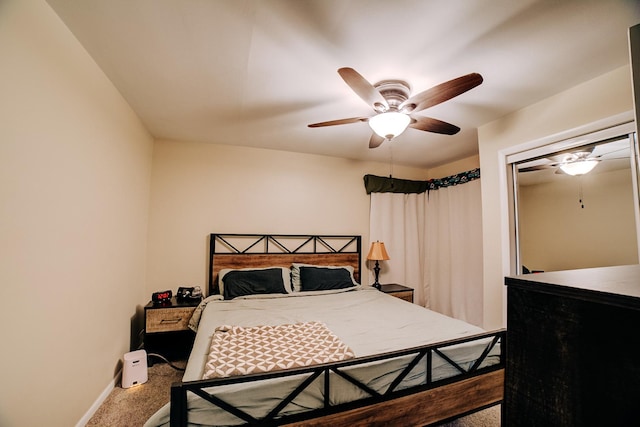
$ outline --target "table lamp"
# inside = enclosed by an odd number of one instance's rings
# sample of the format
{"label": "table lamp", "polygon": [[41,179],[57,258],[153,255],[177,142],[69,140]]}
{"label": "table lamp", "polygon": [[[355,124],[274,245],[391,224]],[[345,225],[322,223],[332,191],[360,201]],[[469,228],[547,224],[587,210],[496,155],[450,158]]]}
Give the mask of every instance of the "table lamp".
{"label": "table lamp", "polygon": [[387,253],[383,242],[377,241],[376,242],[372,242],[370,250],[367,256],[367,260],[375,260],[375,265],[374,269],[375,277],[375,281],[373,285],[376,289],[380,289],[381,286],[378,280],[379,278],[380,267],[379,266],[379,261],[386,260],[390,259]]}

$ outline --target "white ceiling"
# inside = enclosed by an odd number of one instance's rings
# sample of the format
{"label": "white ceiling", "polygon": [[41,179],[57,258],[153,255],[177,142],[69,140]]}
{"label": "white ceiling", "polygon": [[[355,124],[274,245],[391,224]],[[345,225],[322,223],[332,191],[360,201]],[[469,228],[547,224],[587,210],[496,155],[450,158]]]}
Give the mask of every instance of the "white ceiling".
{"label": "white ceiling", "polygon": [[[172,0],[47,0],[133,108],[155,138],[230,144],[387,162],[429,168],[478,153],[477,128],[504,115],[629,63],[626,30],[640,21],[640,2],[636,0]],[[484,78],[484,84],[445,103],[419,113],[449,122],[463,128],[455,137],[411,130],[375,149],[367,149],[371,131],[366,123],[311,129],[306,124],[374,113],[338,76],[338,67],[353,67],[372,83],[385,79],[406,79],[415,93],[464,74],[479,72]]]}

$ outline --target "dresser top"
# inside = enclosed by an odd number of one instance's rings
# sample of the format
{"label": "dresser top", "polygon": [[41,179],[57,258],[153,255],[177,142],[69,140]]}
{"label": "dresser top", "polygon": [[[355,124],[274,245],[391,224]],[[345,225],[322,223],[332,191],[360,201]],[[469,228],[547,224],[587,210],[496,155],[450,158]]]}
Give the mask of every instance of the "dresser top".
{"label": "dresser top", "polygon": [[506,286],[514,286],[542,292],[560,294],[567,296],[607,303],[640,309],[640,265],[631,265],[627,266],[618,266],[529,274],[505,277]]}

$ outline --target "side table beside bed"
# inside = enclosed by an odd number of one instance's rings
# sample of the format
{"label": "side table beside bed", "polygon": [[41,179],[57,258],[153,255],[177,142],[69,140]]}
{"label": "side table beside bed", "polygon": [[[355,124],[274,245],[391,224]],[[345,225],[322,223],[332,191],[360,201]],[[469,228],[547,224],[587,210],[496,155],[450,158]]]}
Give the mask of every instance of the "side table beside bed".
{"label": "side table beside bed", "polygon": [[159,304],[150,302],[145,306],[145,322],[144,345],[147,354],[157,354],[169,360],[186,359],[190,352],[196,334],[188,328],[188,323],[193,313],[200,302],[200,299],[194,300],[189,299],[179,300],[174,296],[169,302]]}
{"label": "side table beside bed", "polygon": [[413,304],[414,298],[414,289],[403,285],[397,284],[381,284],[380,291],[409,302]]}

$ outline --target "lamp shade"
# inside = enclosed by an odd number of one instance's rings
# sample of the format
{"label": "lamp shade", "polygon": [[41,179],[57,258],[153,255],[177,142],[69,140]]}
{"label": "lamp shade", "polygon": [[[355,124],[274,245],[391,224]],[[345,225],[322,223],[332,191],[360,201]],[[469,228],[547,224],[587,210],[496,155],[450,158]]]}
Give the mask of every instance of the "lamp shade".
{"label": "lamp shade", "polygon": [[561,164],[560,169],[564,172],[570,175],[576,176],[577,175],[583,175],[589,172],[598,164],[598,160],[594,159],[588,159],[586,160],[580,160]]}
{"label": "lamp shade", "polygon": [[384,260],[390,260],[389,256],[387,253],[383,242],[378,241],[372,242],[370,250],[367,256],[367,260],[377,260],[375,261]]}
{"label": "lamp shade", "polygon": [[372,117],[368,121],[369,125],[376,134],[382,137],[390,140],[404,132],[411,121],[411,118],[406,114],[395,111],[391,111],[389,112],[382,113]]}

